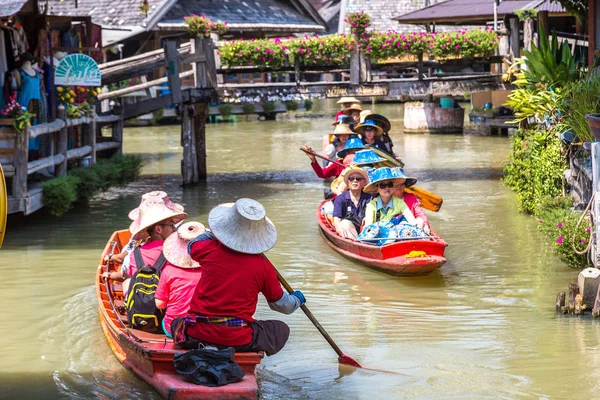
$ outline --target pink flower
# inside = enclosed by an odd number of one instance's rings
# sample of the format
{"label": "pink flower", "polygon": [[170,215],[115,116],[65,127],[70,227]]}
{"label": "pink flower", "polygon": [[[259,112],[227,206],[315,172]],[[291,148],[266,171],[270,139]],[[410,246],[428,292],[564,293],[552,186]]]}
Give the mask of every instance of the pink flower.
{"label": "pink flower", "polygon": [[541,219],[539,219],[538,222],[541,223],[544,221]]}
{"label": "pink flower", "polygon": [[561,236],[559,236],[556,241],[558,244],[562,244],[563,242],[563,237]]}
{"label": "pink flower", "polygon": [[582,238],[580,241],[582,242],[580,243],[585,243],[586,241],[586,240]]}
{"label": "pink flower", "polygon": [[591,231],[589,227],[584,230],[588,233]]}
{"label": "pink flower", "polygon": [[557,225],[557,227],[561,228],[563,226],[562,222],[558,222]]}

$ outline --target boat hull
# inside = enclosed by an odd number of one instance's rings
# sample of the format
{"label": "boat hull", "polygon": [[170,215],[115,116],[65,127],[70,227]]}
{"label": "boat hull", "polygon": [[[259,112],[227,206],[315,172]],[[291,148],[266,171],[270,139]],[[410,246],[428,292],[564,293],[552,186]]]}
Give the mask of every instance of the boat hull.
{"label": "boat hull", "polygon": [[381,246],[367,244],[354,240],[343,238],[337,234],[332,226],[320,210],[324,202],[319,205],[317,212],[317,217],[320,233],[327,245],[343,256],[371,268],[396,276],[415,276],[426,275],[439,268],[446,262],[444,252],[447,244],[443,239],[439,238],[424,240],[410,240],[392,243]]}
{"label": "boat hull", "polygon": [[104,250],[97,269],[96,278],[96,292],[98,300],[98,308],[101,326],[107,341],[115,356],[122,365],[129,369],[153,387],[163,398],[171,400],[188,399],[258,399],[258,388],[255,373],[255,368],[262,358],[264,353],[235,353],[235,360],[246,373],[242,381],[220,387],[207,387],[186,382],[174,369],[173,359],[175,354],[186,350],[176,348],[172,341],[164,335],[152,334],[132,329],[126,329],[122,322],[124,317],[112,305],[110,299],[114,299],[113,304],[120,304],[122,293],[117,290],[112,291],[112,282],[107,291],[105,283],[100,274],[106,270],[102,261],[105,255],[110,254],[110,241],[117,241],[117,250],[126,244],[129,239],[129,231],[119,231],[114,233]]}

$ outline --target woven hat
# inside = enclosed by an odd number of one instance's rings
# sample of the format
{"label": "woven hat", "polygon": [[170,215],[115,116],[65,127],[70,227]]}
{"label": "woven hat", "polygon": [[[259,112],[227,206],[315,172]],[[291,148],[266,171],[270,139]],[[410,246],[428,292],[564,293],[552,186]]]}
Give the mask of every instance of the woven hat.
{"label": "woven hat", "polygon": [[369,171],[369,179],[370,183],[363,189],[364,192],[369,193],[377,193],[377,183],[388,180],[400,179],[398,175],[391,172],[393,168],[385,167],[374,169]]}
{"label": "woven hat", "polygon": [[184,211],[184,207],[179,204],[171,202],[166,192],[162,191],[154,191],[143,194],[141,199],[140,206],[132,210],[127,216],[132,220],[139,218],[139,211],[142,206],[147,202],[151,200],[156,201],[162,200],[168,208],[170,208],[175,211],[182,212]]}
{"label": "woven hat", "polygon": [[352,104],[352,105],[344,110],[343,111],[344,114],[348,116],[350,116],[352,111],[363,111],[363,110],[359,104]]}
{"label": "woven hat", "polygon": [[364,135],[364,128],[367,127],[373,127],[375,130],[375,135],[380,137],[383,133],[383,129],[376,124],[375,121],[367,119],[362,123],[358,124],[355,128],[355,132]]}
{"label": "woven hat", "polygon": [[405,179],[405,183],[404,184],[406,188],[407,188],[416,184],[417,182],[417,178],[411,177],[407,177],[404,172],[403,168],[397,167],[393,168],[391,168],[392,175],[396,177],[398,179]]}
{"label": "woven hat", "polygon": [[132,240],[140,240],[149,236],[147,229],[152,226],[171,218],[176,225],[187,217],[187,214],[181,210],[168,206],[162,198],[153,198],[145,201],[139,208],[139,216],[131,224],[129,229],[132,235]]}
{"label": "woven hat", "polygon": [[351,124],[351,125],[355,123],[354,119],[351,117],[343,114],[338,116],[336,121],[332,123],[332,126],[336,126],[341,123],[344,124]]}
{"label": "woven hat", "polygon": [[369,115],[373,114],[371,110],[366,109],[360,112],[360,116],[359,120],[361,124],[362,123],[365,121],[365,117]]}
{"label": "woven hat", "polygon": [[196,268],[200,267],[200,264],[192,259],[188,252],[188,243],[206,231],[205,226],[199,222],[191,221],[181,225],[176,232],[172,233],[165,241],[163,245],[163,254],[168,262],[180,268]]}
{"label": "woven hat", "polygon": [[259,254],[265,252],[274,247],[277,239],[277,231],[270,219],[266,217],[266,212],[263,206],[258,202],[252,199],[246,198],[242,198],[233,203],[228,203],[222,204],[212,209],[208,218],[208,224],[214,236],[223,244],[233,250],[244,253],[251,254]]}
{"label": "woven hat", "polygon": [[334,130],[333,135],[355,135],[355,133],[352,129],[351,125],[349,124],[344,123],[341,123],[337,124]]}
{"label": "woven hat", "polygon": [[366,171],[359,167],[354,166],[346,169],[344,174],[344,178],[343,178],[346,185],[349,186],[349,182],[348,180],[349,176],[353,175],[354,174],[359,174],[366,180],[366,184],[370,183],[369,182],[369,177]]}
{"label": "woven hat", "polygon": [[[391,128],[391,124],[389,120],[387,118],[380,114],[368,114],[370,115],[365,115],[364,121],[365,120],[371,120],[375,122],[385,133],[389,132]],[[362,112],[361,115],[361,122],[363,121],[362,116]]]}
{"label": "woven hat", "polygon": [[385,158],[381,157],[371,149],[365,149],[367,150],[362,150],[355,153],[355,157],[354,158],[353,163],[358,166],[364,165],[375,164],[387,161]]}
{"label": "woven hat", "polygon": [[362,140],[355,136],[352,136],[346,141],[345,146],[342,150],[338,151],[337,156],[339,158],[340,158],[344,159],[346,155],[349,150],[359,150],[364,149],[366,148],[362,142]]}
{"label": "woven hat", "polygon": [[360,104],[360,101],[354,97],[342,97],[335,103],[339,104],[350,103],[355,103]]}

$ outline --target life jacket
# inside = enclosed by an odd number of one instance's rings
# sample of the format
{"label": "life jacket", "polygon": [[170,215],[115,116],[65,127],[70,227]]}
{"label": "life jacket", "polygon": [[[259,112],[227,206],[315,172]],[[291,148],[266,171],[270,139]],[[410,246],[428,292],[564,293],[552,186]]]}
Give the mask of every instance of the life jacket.
{"label": "life jacket", "polygon": [[152,267],[144,264],[140,248],[136,247],[133,252],[138,269],[131,279],[125,305],[127,312],[129,325],[133,328],[151,332],[162,332],[162,326],[163,312],[155,306],[155,294],[159,281],[162,270],[166,260],[162,252]]}

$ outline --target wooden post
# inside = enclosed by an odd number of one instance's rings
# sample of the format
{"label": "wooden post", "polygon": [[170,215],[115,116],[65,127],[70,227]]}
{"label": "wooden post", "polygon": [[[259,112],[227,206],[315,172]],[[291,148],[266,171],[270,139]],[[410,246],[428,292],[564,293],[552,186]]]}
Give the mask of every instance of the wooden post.
{"label": "wooden post", "polygon": [[360,71],[360,82],[363,83],[371,82],[372,80],[372,75],[370,62],[369,58],[367,54],[360,50],[359,49]]}
{"label": "wooden post", "polygon": [[556,311],[562,311],[565,305],[566,294],[563,290],[563,292],[559,292],[556,298]]}
{"label": "wooden post", "polygon": [[360,79],[360,61],[358,51],[355,51],[352,55],[350,61],[350,83],[353,85],[359,85]]}
{"label": "wooden post", "polygon": [[514,59],[520,57],[520,38],[519,21],[517,16],[509,16],[508,21],[509,41],[510,51]]}
{"label": "wooden post", "polygon": [[114,110],[116,114],[121,116],[120,120],[112,124],[112,130],[111,141],[121,143],[115,154],[120,155],[122,154],[123,140],[123,130],[124,126],[123,113],[123,109],[122,104],[120,101],[116,103]]}
{"label": "wooden post", "polygon": [[299,86],[301,81],[300,76],[300,62],[299,58],[296,58],[294,62],[295,80],[297,86]]}
{"label": "wooden post", "polygon": [[183,150],[182,170],[183,184],[185,185],[198,182],[198,173],[195,141],[193,120],[194,116],[194,107],[191,105],[183,105],[182,110],[182,120],[181,143]]}
{"label": "wooden post", "polygon": [[14,166],[15,170],[12,185],[12,196],[18,199],[24,199],[27,194],[28,161],[28,152],[29,130],[26,126],[21,133],[18,132],[15,138],[14,159]]}
{"label": "wooden post", "polygon": [[422,53],[418,55],[418,80],[421,81],[423,80],[423,67],[424,69],[423,62],[423,55]]}
{"label": "wooden post", "polygon": [[210,38],[204,38],[205,42],[206,66],[206,74],[207,88],[218,88],[218,83],[216,71],[215,48],[213,40]]}
{"label": "wooden post", "polygon": [[[214,53],[213,51],[215,63],[215,73],[216,75],[216,70],[221,69],[222,65],[219,53],[215,51]],[[216,77],[217,81],[217,85],[222,84],[224,83],[224,79],[222,74],[217,74]],[[213,43],[218,40],[218,35],[213,33],[212,35],[211,33],[211,39]]]}
{"label": "wooden post", "polygon": [[[58,136],[57,149],[56,154],[61,154],[64,158],[62,162],[56,166],[56,176],[65,176],[67,173],[67,167],[68,159],[67,161],[68,133],[68,128],[65,123],[65,126],[59,131]],[[62,120],[66,120],[66,112],[63,106],[60,106],[58,110],[58,118]]]}
{"label": "wooden post", "polygon": [[195,86],[201,88],[216,88],[218,84],[216,69],[214,42],[209,38],[192,38],[191,51],[194,54],[205,54],[206,61],[196,62],[193,64],[193,68],[195,80]]}
{"label": "wooden post", "polygon": [[195,150],[197,162],[196,166],[198,174],[197,179],[200,180],[206,180],[207,176],[206,153],[206,121],[209,111],[208,103],[199,103],[194,105],[194,121],[193,132],[195,144]]}
{"label": "wooden post", "polygon": [[524,24],[524,47],[526,50],[531,51],[533,42],[533,30],[534,20],[532,19],[526,19],[523,24]]}
{"label": "wooden post", "polygon": [[87,125],[86,130],[86,144],[91,146],[92,148],[91,158],[92,160],[92,165],[96,164],[96,137],[97,127],[96,120],[94,117],[93,120]]}
{"label": "wooden post", "polygon": [[169,89],[171,91],[172,101],[175,104],[180,103],[182,98],[181,89],[181,83],[179,75],[179,61],[176,42],[173,40],[166,40],[163,45],[165,53],[165,58],[167,69],[167,74]]}
{"label": "wooden post", "polygon": [[541,32],[543,29],[544,35],[548,36],[550,33],[549,20],[548,11],[539,11],[537,15],[538,21],[538,37],[537,44],[539,48],[541,37]]}

